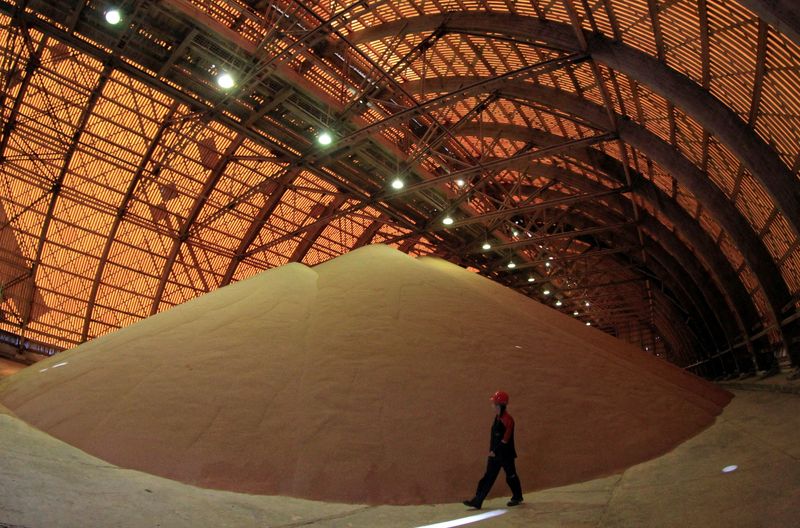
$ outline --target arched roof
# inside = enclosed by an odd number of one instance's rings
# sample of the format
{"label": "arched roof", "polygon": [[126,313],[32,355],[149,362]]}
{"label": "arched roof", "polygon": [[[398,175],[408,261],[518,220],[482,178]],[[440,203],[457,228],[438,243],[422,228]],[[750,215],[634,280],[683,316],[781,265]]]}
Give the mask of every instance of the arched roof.
{"label": "arched roof", "polygon": [[[758,351],[791,347],[799,333],[793,320],[800,294],[800,95],[800,9],[789,0],[626,0],[526,2],[368,0],[359,2],[169,0],[137,2],[0,0],[3,100],[0,145],[0,277],[4,330],[45,345],[72,346],[254,273],[292,261],[316,264],[370,242],[385,242],[414,253],[436,253],[511,286],[680,364],[707,373],[750,368]],[[124,22],[113,27],[104,20],[107,9],[120,8]],[[322,148],[315,138],[326,130],[335,137],[332,145]],[[226,91],[215,82],[226,71],[236,84]],[[401,191],[389,185],[398,176],[405,181]]]}

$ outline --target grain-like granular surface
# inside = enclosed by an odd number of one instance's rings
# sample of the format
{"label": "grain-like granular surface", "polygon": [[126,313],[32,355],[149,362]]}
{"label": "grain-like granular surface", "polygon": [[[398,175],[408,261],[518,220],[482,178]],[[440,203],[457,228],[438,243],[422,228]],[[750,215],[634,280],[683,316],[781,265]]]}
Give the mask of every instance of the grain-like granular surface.
{"label": "grain-like granular surface", "polygon": [[[516,418],[517,465],[525,490],[557,486],[609,474],[664,453],[711,424],[729,399],[730,394],[647,353],[476,274],[434,258],[415,259],[390,248],[376,245],[363,248],[313,268],[292,263],[218,290],[46,360],[0,382],[0,402],[29,423],[89,453],[115,464],[201,486],[246,492],[368,504],[446,503],[470,496],[484,468],[493,411],[487,397],[498,388],[511,393],[510,413]],[[507,493],[501,477],[494,493]]]}

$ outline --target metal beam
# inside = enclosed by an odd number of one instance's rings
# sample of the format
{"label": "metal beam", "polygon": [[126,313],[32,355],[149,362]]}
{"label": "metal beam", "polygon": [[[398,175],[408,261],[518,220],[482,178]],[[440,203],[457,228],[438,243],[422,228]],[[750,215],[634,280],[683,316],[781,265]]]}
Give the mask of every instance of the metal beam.
{"label": "metal beam", "polygon": [[257,237],[264,225],[280,204],[289,186],[295,179],[301,171],[300,167],[296,166],[289,166],[280,177],[275,180],[269,180],[273,188],[261,209],[245,232],[235,252],[234,256],[224,274],[220,286],[224,286],[230,283],[240,263],[245,259],[247,250]]}
{"label": "metal beam", "polygon": [[354,244],[350,249],[351,251],[369,244],[376,235],[382,226],[385,225],[388,219],[385,215],[382,215],[370,224],[358,238]]}
{"label": "metal beam", "polygon": [[450,172],[445,175],[424,180],[418,183],[406,186],[402,189],[384,193],[373,199],[373,201],[382,201],[387,199],[394,198],[453,181],[458,178],[467,178],[483,172],[503,170],[517,163],[564,154],[575,149],[579,149],[609,140],[615,139],[615,134],[605,133],[585,138],[571,140],[564,137],[563,143],[550,145],[536,150],[523,152],[504,158],[495,158],[487,162],[482,162],[478,165],[464,169]]}
{"label": "metal beam", "polygon": [[[291,256],[288,262],[301,262],[323,231],[327,228],[330,223],[321,223],[306,231],[302,239]],[[345,195],[340,194],[336,196],[332,202],[326,206],[320,216],[325,216],[329,215],[334,211],[339,209],[348,199]]]}
{"label": "metal beam", "polygon": [[[125,52],[119,52],[120,58],[105,47],[94,44],[91,40],[69,33],[33,13],[15,11],[14,7],[6,1],[0,0],[0,11],[64,43],[101,61],[106,61],[116,69],[171,97],[197,109],[198,113],[212,118],[233,130],[285,157],[286,162],[300,162],[302,156],[298,156],[282,143],[286,138],[280,134],[287,131],[274,127],[268,132],[247,127],[246,116],[239,120],[229,112],[221,112],[224,108],[213,102],[215,93],[200,95],[182,86],[176,81],[169,83],[154,77],[149,70],[157,70],[160,64],[139,64],[145,58],[139,55],[126,60],[121,57]],[[238,48],[241,53],[255,53],[249,42],[238,36],[235,32],[214,22],[199,11],[194,10],[190,20],[220,33],[215,36]],[[310,94],[331,105],[332,99],[321,93],[291,70],[278,66],[272,80],[284,84],[296,84],[294,96],[308,98]],[[344,187],[359,199],[367,199],[366,194],[341,178],[334,178],[315,163],[305,163],[305,168],[325,181]],[[404,217],[377,203],[376,208],[394,218],[400,223],[409,223]],[[114,33],[110,31],[100,39],[105,44]],[[193,86],[204,85],[206,81],[192,78]],[[386,148],[389,143],[380,138],[371,138]],[[314,157],[315,149],[303,161]],[[165,3],[175,6],[177,1],[170,0]],[[293,134],[290,142],[296,143],[297,136]],[[245,103],[235,109],[250,108]]]}
{"label": "metal beam", "polygon": [[[3,126],[2,135],[0,138],[0,163],[5,161],[5,153],[7,146],[16,124],[17,118],[22,102],[28,91],[29,86],[35,72],[40,64],[41,56],[45,48],[46,38],[42,38],[33,54],[29,58],[24,70],[25,74],[21,80],[19,89]],[[19,28],[22,33],[21,39],[31,39],[26,28]],[[3,93],[3,100],[7,96]]]}
{"label": "metal beam", "polygon": [[[661,284],[655,290],[664,290],[664,286],[668,287],[671,292],[676,298],[679,306],[690,315],[691,320],[697,322],[699,329],[704,330],[708,340],[708,349],[720,350],[729,347],[739,336],[727,307],[724,303],[720,303],[724,310],[717,312],[706,302],[703,292],[712,289],[718,292],[712,283],[710,288],[706,285],[696,285],[692,280],[686,281],[685,276],[677,277],[681,272],[681,266],[673,259],[672,269],[663,266],[654,251],[650,251],[648,246],[650,239],[645,235],[645,250],[649,256],[647,266],[659,277]],[[667,254],[662,247],[658,246],[661,255]],[[718,293],[717,302],[721,301],[721,297]],[[722,318],[728,318],[723,324]],[[709,283],[710,279],[705,280]]]}
{"label": "metal beam", "polygon": [[[614,284],[624,284],[633,280],[650,282],[654,280],[651,274],[641,272],[641,265],[632,266],[629,262],[619,258],[612,258],[613,261],[619,261],[619,265],[602,270],[606,280],[617,278]],[[709,310],[705,307],[705,311],[696,311],[697,316],[693,319],[703,324],[698,329],[709,338],[707,344],[720,348],[725,346],[727,342],[724,336],[719,340],[715,338],[708,325],[704,313],[708,314]],[[567,221],[573,225],[580,226],[585,223],[593,224],[595,220],[586,220],[582,218],[583,213],[572,213]],[[659,284],[668,283],[671,290],[681,292],[675,289],[677,285],[670,282],[671,277],[656,266],[654,270],[659,269],[659,278],[655,280]],[[536,283],[521,283],[523,290],[527,287],[542,288],[541,284],[553,283],[553,278],[545,276]],[[554,295],[558,296],[567,291],[585,289],[593,284],[586,284],[581,286],[560,288]],[[593,212],[593,216],[607,222],[615,222],[610,210],[597,215]],[[625,234],[623,243],[639,244],[639,237],[629,232]],[[580,281],[588,278],[585,272],[575,271],[569,274],[569,278],[576,278]],[[652,259],[644,260],[647,266],[653,269]],[[690,308],[696,305],[692,302],[687,301],[683,305]],[[565,301],[569,307],[571,298],[566,296]],[[619,270],[630,272],[620,275]],[[597,292],[593,292],[592,298],[596,298]],[[629,255],[629,259],[634,260],[633,255]],[[687,312],[687,307],[681,309]]]}
{"label": "metal beam", "polygon": [[337,140],[337,148],[351,146],[387,128],[395,126],[439,107],[451,105],[457,100],[477,93],[484,94],[490,93],[512,79],[536,76],[551,72],[564,67],[577,61],[585,60],[585,56],[578,54],[573,54],[543,61],[539,63],[522,67],[503,74],[463,83],[448,92],[397,112],[381,120],[365,126]]}
{"label": "metal beam", "polygon": [[[639,196],[659,211],[691,245],[691,249],[657,219],[643,213],[640,225],[651,237],[681,264],[681,268],[691,277],[695,286],[700,289],[715,314],[732,313],[739,329],[738,335],[746,338],[751,332],[754,325],[760,325],[761,321],[754,304],[730,263],[712,239],[688,213],[662,191],[635,171],[631,171]],[[710,289],[704,268],[708,272],[730,308],[730,312],[724,309],[725,303],[719,303],[720,295]],[[630,209],[626,202],[622,201],[622,205]],[[724,323],[731,323],[728,318]],[[624,177],[618,173],[617,178]]]}
{"label": "metal beam", "polygon": [[89,329],[91,324],[96,303],[97,296],[112,245],[116,240],[116,235],[139,183],[146,173],[149,164],[164,135],[170,126],[179,106],[179,102],[173,102],[163,119],[158,129],[150,142],[137,167],[130,181],[127,189],[121,201],[105,242],[95,274],[86,309],[80,342],[84,342],[88,339]]}
{"label": "metal beam", "polygon": [[[670,230],[665,227],[659,220],[643,212],[640,224],[645,234],[645,249],[652,258],[648,266],[653,268],[653,261],[661,263],[668,273],[662,277],[672,276],[673,280],[673,291],[677,287],[688,287],[691,295],[699,291],[710,308],[711,320],[717,320],[726,330],[729,342],[748,335],[748,322],[759,322],[752,300],[746,297],[742,298],[743,285],[739,283],[726,283],[726,271],[731,270],[731,266],[707,234],[695,222],[689,223],[691,217],[664,195],[662,201],[663,207],[659,210],[689,240],[692,250]],[[630,205],[623,200],[620,205],[626,210],[630,210]],[[744,304],[738,307],[731,299],[740,299]],[[738,332],[732,323],[737,322]],[[718,265],[719,269],[713,268],[714,263]],[[709,254],[702,254],[703,250]]]}
{"label": "metal beam", "polygon": [[[587,40],[587,48],[592,58],[648,87],[689,114],[724,144],[750,171],[761,184],[784,214],[796,236],[800,235],[800,192],[793,174],[781,160],[778,153],[741,120],[737,113],[689,78],[648,54],[599,34],[593,34]],[[424,15],[370,27],[350,35],[348,40],[356,44],[369,42],[400,33],[407,34],[431,31],[435,28],[440,31],[493,37],[502,36],[524,43],[545,44],[567,51],[580,51],[580,47],[576,42],[572,28],[569,24],[523,16],[516,13],[471,12]],[[764,14],[779,13],[789,19],[789,28],[798,28],[798,8],[789,6],[792,0],[753,0]],[[464,85],[476,82],[473,78],[459,81]],[[522,96],[538,102],[535,96],[528,94]],[[429,87],[428,93],[435,91]]]}
{"label": "metal beam", "polygon": [[[670,239],[666,247],[680,260],[680,266],[676,266],[675,260],[665,264],[666,269],[677,272],[684,268],[692,278],[694,287],[701,291],[709,306],[714,317],[727,328],[726,335],[736,338],[749,335],[748,327],[759,320],[751,299],[745,299],[745,304],[738,306],[731,304],[729,312],[725,303],[720,303],[721,298],[727,299],[729,304],[734,297],[741,299],[742,286],[737,279],[738,286],[725,283],[714,266],[708,269],[714,281],[710,281],[696,260],[697,255],[690,250],[668,229],[660,233]],[[716,263],[720,269],[732,270],[729,263],[710,239],[701,226],[671,199],[636,171],[631,170],[631,175],[634,179],[636,192],[643,200],[652,204],[674,225],[678,227],[694,248],[701,247],[708,251],[710,262]],[[584,191],[595,192],[604,186],[575,173],[569,173],[564,169],[554,168],[548,176],[567,180]],[[620,162],[613,158],[603,164],[603,171],[619,181],[625,178],[620,168],[616,167]],[[623,217],[631,217],[632,208],[626,199],[621,199],[620,205],[610,201],[608,206],[597,205],[601,210],[597,215],[602,218],[605,214],[601,209],[606,207],[623,207],[620,211]],[[739,322],[739,332],[734,331],[730,326],[733,320]],[[657,259],[664,262],[666,253],[662,250]],[[675,281],[679,284],[686,282],[684,278],[675,277]],[[660,223],[647,215],[643,215],[650,222]],[[606,221],[612,224],[616,221],[614,217],[609,217]],[[547,283],[548,277],[544,277],[536,283]],[[726,292],[725,297],[719,294],[719,290]],[[712,287],[715,283],[721,290]]]}
{"label": "metal beam", "polygon": [[738,0],[738,2],[756,14],[760,18],[772,26],[779,32],[783,33],[796,44],[800,47],[800,4],[795,0]]}
{"label": "metal beam", "polygon": [[[396,198],[401,194],[417,191],[446,183],[455,178],[483,170],[498,169],[545,156],[550,156],[580,148],[610,139],[611,134],[601,134],[593,137],[569,141],[532,152],[527,152],[508,158],[496,159],[487,164],[453,172],[445,176],[436,177],[432,176],[419,183],[391,193],[381,193],[368,200],[346,209],[340,209],[333,211],[311,224],[298,229],[266,244],[247,252],[244,256],[249,256],[273,246],[285,240],[293,238],[309,229],[315,229],[320,225],[359,210],[385,201],[391,198]],[[456,223],[453,228],[480,222],[483,217],[494,214],[498,217],[506,216],[501,212],[495,212],[484,215],[471,216],[466,220]],[[607,194],[611,193],[624,192],[620,188],[612,191],[602,191]],[[532,210],[541,208],[539,204],[528,207]],[[572,200],[580,201],[582,198],[569,198],[566,203]],[[523,211],[524,208],[517,208],[513,214]],[[438,221],[431,224],[438,225]]]}
{"label": "metal beam", "polygon": [[449,226],[441,224],[429,226],[429,229],[434,231],[448,229],[455,229],[463,226],[495,219],[533,212],[539,210],[593,200],[607,196],[618,195],[629,190],[620,188],[606,190],[594,193],[580,194],[563,198],[545,201],[530,205],[518,207],[511,207],[477,215],[455,221]]}
{"label": "metal beam", "polygon": [[[660,258],[657,254],[661,248],[646,246],[664,266],[669,266],[671,261],[679,263],[680,269],[672,269],[680,282],[681,269],[686,274],[685,283],[690,281],[698,287],[706,302],[717,315],[726,313],[725,305],[729,306],[739,333],[733,331],[730,320],[723,316],[718,319],[729,335],[737,336],[747,343],[747,350],[750,355],[739,362],[738,366],[744,371],[751,369],[746,365],[752,361],[752,348],[749,337],[753,330],[750,326],[753,315],[752,298],[746,297],[744,306],[735,304],[742,294],[743,287],[733,292],[718,283],[719,295],[714,290],[715,281],[706,281],[706,268],[709,263],[709,256],[702,254],[705,248],[697,246],[693,252],[683,244],[674,233],[658,222],[647,217],[642,222],[643,229],[666,251]],[[713,270],[712,277],[720,276],[724,280],[728,273],[720,274],[720,270]],[[698,257],[704,261],[705,267],[698,266],[694,260]],[[730,269],[730,264],[726,261],[719,265]],[[711,265],[715,262],[712,256]],[[671,255],[671,259],[665,255]]]}
{"label": "metal beam", "polygon": [[[680,231],[694,247],[710,247],[701,241],[709,236],[698,222],[648,179],[631,168],[630,174],[633,179],[633,193],[656,209],[660,211],[671,224],[680,227]],[[597,170],[621,183],[625,181],[625,175],[620,161],[596,149],[586,149],[582,151],[572,151],[570,157],[582,163],[596,167]],[[522,127],[505,125],[496,129],[488,128],[489,133],[501,133],[503,137],[520,141],[529,141],[544,145],[561,140],[558,136],[553,136],[545,132],[532,130]],[[595,192],[604,187],[600,184],[587,179],[580,175],[555,167],[545,167],[547,176],[560,179],[571,185],[577,185],[587,191]],[[731,286],[725,284],[719,277],[714,267],[709,269],[713,278],[723,291],[731,291]],[[755,308],[747,310],[751,317],[743,317],[749,320],[742,325],[742,331],[747,334],[746,328],[755,323],[752,318]],[[754,243],[751,236],[746,233],[732,233],[736,239],[748,240],[750,244]],[[721,255],[719,248],[715,246],[713,260],[719,262],[725,257]],[[739,310],[744,310],[746,305],[752,306],[752,302],[737,306]],[[472,130],[464,129],[461,133],[470,134]]]}
{"label": "metal beam", "polygon": [[193,226],[208,199],[224,173],[233,156],[245,140],[244,134],[238,133],[230,143],[208,176],[203,188],[196,198],[186,218],[183,223],[168,255],[165,266],[154,296],[150,311],[150,315],[157,313],[162,300],[166,285],[169,279],[183,243],[189,240]]}
{"label": "metal beam", "polygon": [[[35,289],[36,285],[36,278],[39,267],[57,202],[64,180],[68,174],[70,165],[80,143],[81,138],[91,115],[113,70],[109,64],[105,64],[98,79],[81,111],[75,130],[72,135],[70,144],[64,155],[64,161],[59,173],[51,185],[51,197],[38,240],[30,271],[30,279]],[[25,332],[30,322],[30,315],[32,311],[35,295],[31,295],[29,305],[20,312],[23,317],[21,328],[21,335],[25,338]]]}
{"label": "metal beam", "polygon": [[[789,290],[773,258],[750,224],[720,190],[692,163],[671,146],[633,122],[622,120],[620,124],[620,137],[655,161],[693,194],[722,227],[740,252],[762,287],[768,300],[769,316],[772,321],[780,319],[780,311],[790,297]],[[541,101],[565,108],[592,120],[602,120],[604,115],[602,107],[576,97],[543,86],[505,86],[504,91],[527,93]],[[587,149],[581,161],[589,162],[606,172],[624,174],[619,161],[594,149]],[[513,126],[505,125],[496,132],[528,141],[545,142],[561,141],[560,137]],[[633,181],[635,191],[640,194],[657,192],[656,188],[642,176]],[[432,81],[445,84],[464,82],[459,78]],[[662,202],[660,197],[647,199],[659,209]],[[788,343],[792,337],[783,336],[784,343]],[[462,129],[460,133],[467,133],[470,129]]]}
{"label": "metal beam", "polygon": [[573,279],[580,274],[583,278],[596,275],[607,275],[612,272],[616,273],[622,271],[633,270],[636,266],[630,265],[617,268],[610,271],[608,269],[600,268],[585,271],[580,273],[571,271],[561,272],[551,275],[547,275],[537,278],[532,283],[526,279],[509,284],[511,288],[536,287],[542,284],[546,284],[551,283],[556,280],[569,279]]}
{"label": "metal beam", "polygon": [[[730,325],[732,317],[724,303],[713,310],[698,297],[698,292],[712,292],[713,299],[719,304],[721,297],[706,274],[699,280],[693,276],[688,282],[685,275],[681,275],[682,266],[673,259],[667,260],[669,269],[665,269],[660,264],[668,254],[657,240],[652,239],[645,234],[641,238],[630,232],[619,232],[621,239],[616,243],[628,243],[635,244],[641,242],[645,245],[644,250],[648,258],[633,266],[633,270],[639,275],[659,285],[667,284],[672,292],[680,295],[683,291],[689,302],[682,302],[684,312],[692,306],[696,307],[697,320],[703,322],[703,326],[707,328],[711,343],[719,343],[718,348],[722,348],[728,343],[738,338],[739,334]],[[725,318],[731,330],[729,334],[723,331],[721,339],[715,339],[711,327],[722,329],[719,317]],[[626,261],[624,255],[616,258],[623,266],[630,266],[636,259],[631,254]],[[622,212],[630,214],[632,207],[626,201],[622,201]],[[686,266],[701,268],[696,260],[690,259]],[[606,222],[614,222],[614,216],[605,212]],[[604,213],[591,211],[592,215],[600,218],[604,218]],[[644,217],[650,220],[649,214],[643,213]],[[580,223],[570,219],[576,226]],[[647,269],[656,274],[655,278]]]}
{"label": "metal beam", "polygon": [[640,249],[639,247],[632,245],[589,251],[583,253],[568,255],[556,256],[552,259],[539,259],[516,265],[513,269],[517,270],[521,269],[525,269],[538,266],[549,262],[553,263],[580,260],[590,258],[604,257],[615,254],[627,252]]}
{"label": "metal beam", "polygon": [[609,231],[614,231],[637,224],[631,220],[627,222],[617,223],[586,228],[581,228],[542,235],[536,235],[520,240],[492,246],[488,251],[478,247],[469,252],[474,254],[501,251],[509,249],[516,249],[540,243],[544,241],[548,241],[565,238],[573,238],[581,236],[597,234]]}
{"label": "metal beam", "polygon": [[[642,309],[637,307],[632,306],[627,302],[621,304],[626,307],[613,309],[609,313],[609,303],[600,301],[600,308],[597,302],[593,302],[589,313],[585,312],[585,308],[581,305],[581,313],[579,317],[589,317],[594,321],[605,321],[613,328],[618,325],[621,317],[624,317],[626,321],[630,321],[632,316],[642,316]],[[612,256],[612,261],[617,262],[619,261],[618,265],[610,269],[606,269],[602,270],[604,275],[615,275],[620,271],[626,272],[637,268],[637,266],[631,266],[630,264]],[[663,329],[658,331],[662,336],[666,336],[666,330],[673,332],[678,332],[679,330],[675,323],[679,321],[689,324],[684,318],[678,319],[672,318],[671,328],[665,330]],[[717,341],[711,331],[703,332],[708,338],[706,346],[714,347],[716,343],[725,343],[724,339]],[[644,281],[653,279],[647,275],[641,276],[635,277],[629,277],[616,282],[623,283],[632,280]],[[576,300],[566,296],[563,300],[567,307],[577,301]],[[649,320],[649,316],[642,319],[636,324],[642,324],[642,322]],[[592,294],[592,300],[597,300],[597,291]],[[696,318],[697,321],[706,321],[702,316]],[[618,299],[620,295],[613,295],[612,299]],[[692,333],[695,339],[699,339],[696,333]],[[591,272],[587,275],[582,273],[582,278],[592,274]],[[602,323],[599,325],[597,324],[593,325],[602,327],[606,324]],[[636,238],[629,234],[632,241]],[[677,286],[671,285],[672,290]],[[687,303],[688,307],[694,305]],[[567,308],[569,312],[573,308]],[[526,286],[533,286],[531,283]],[[707,328],[707,326],[700,328],[703,329]],[[614,304],[619,305],[619,301]],[[682,308],[685,312],[687,308]],[[577,221],[576,225],[581,223]],[[671,306],[669,308],[675,308]]]}
{"label": "metal beam", "polygon": [[572,287],[560,288],[560,292],[578,291],[587,290],[600,289],[615,286],[644,282],[649,279],[643,277],[638,277],[634,278],[624,279],[600,283],[591,283]]}

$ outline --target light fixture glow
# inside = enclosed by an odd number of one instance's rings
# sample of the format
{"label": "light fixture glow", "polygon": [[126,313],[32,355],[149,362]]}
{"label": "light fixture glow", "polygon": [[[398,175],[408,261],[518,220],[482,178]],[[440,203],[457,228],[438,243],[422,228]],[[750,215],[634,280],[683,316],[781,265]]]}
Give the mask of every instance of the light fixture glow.
{"label": "light fixture glow", "polygon": [[591,326],[591,322],[587,321],[586,324],[586,326]]}
{"label": "light fixture glow", "polygon": [[551,293],[550,290],[547,289],[543,291],[544,296],[545,295],[549,295]]}
{"label": "light fixture glow", "polygon": [[479,514],[463,518],[416,527],[419,528],[452,528],[481,521],[504,514],[507,510],[494,510]]}
{"label": "light fixture glow", "polygon": [[122,21],[122,17],[121,12],[117,9],[111,9],[105,13],[105,21],[111,25],[117,25]]}
{"label": "light fixture glow", "polygon": [[487,242],[486,242],[482,245],[482,249],[485,250],[489,250],[491,249],[491,245]]}
{"label": "light fixture glow", "polygon": [[734,471],[738,469],[738,465],[731,465],[724,467],[722,470],[723,473],[729,473]]}
{"label": "light fixture glow", "polygon": [[562,304],[563,304],[561,300],[559,300],[555,303],[557,307],[558,306],[562,306]]}
{"label": "light fixture glow", "polygon": [[533,277],[529,277],[528,280],[529,283],[531,283],[535,281],[535,278]]}
{"label": "light fixture glow", "polygon": [[520,234],[519,233],[517,230],[513,230],[512,233],[513,236],[516,237]]}
{"label": "light fixture glow", "polygon": [[232,88],[235,84],[234,77],[233,79],[232,75],[226,72],[222,72],[217,78],[217,82],[220,87],[224,89],[228,89]]}
{"label": "light fixture glow", "polygon": [[545,263],[546,267],[550,267],[551,265],[551,263],[549,262],[547,262]]}
{"label": "light fixture glow", "polygon": [[326,146],[331,144],[333,140],[331,134],[327,132],[324,132],[319,135],[317,139],[320,145]]}
{"label": "light fixture glow", "polygon": [[590,306],[590,302],[589,301],[585,301],[585,306],[588,307]]}
{"label": "light fixture glow", "polygon": [[457,179],[455,182],[458,187],[462,187],[464,186],[466,182],[462,179]]}
{"label": "light fixture glow", "polygon": [[516,267],[516,264],[512,261],[508,263],[508,268],[512,269]]}
{"label": "light fixture glow", "polygon": [[452,219],[449,215],[442,220],[443,224],[448,225],[452,225],[454,222],[453,217]]}
{"label": "light fixture glow", "polygon": [[392,188],[398,190],[403,188],[404,186],[404,182],[399,178],[394,179],[391,184]]}
{"label": "light fixture glow", "polygon": [[574,316],[578,316],[579,314],[579,313],[577,310],[573,312],[573,314]]}
{"label": "light fixture glow", "polygon": [[553,256],[549,256],[548,259],[549,260],[554,260],[554,257]]}

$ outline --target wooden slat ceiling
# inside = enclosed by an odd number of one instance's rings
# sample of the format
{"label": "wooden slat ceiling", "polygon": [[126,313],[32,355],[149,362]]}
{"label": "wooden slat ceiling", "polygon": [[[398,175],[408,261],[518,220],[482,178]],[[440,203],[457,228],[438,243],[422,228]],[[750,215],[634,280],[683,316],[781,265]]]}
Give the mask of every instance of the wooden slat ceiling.
{"label": "wooden slat ceiling", "polygon": [[[0,0],[0,79],[3,85],[0,149],[0,277],[4,331],[53,348],[67,348],[263,270],[294,261],[314,265],[368,243],[388,243],[412,254],[439,254],[675,362],[707,375],[751,367],[760,350],[784,350],[799,335],[792,317],[800,300],[800,182],[800,47],[795,6],[761,0],[439,1],[170,0],[140,2]],[[214,83],[220,72],[231,72],[237,85],[227,92]],[[332,147],[320,148],[314,138],[326,129],[335,136]],[[103,14],[119,7],[125,22],[110,27]],[[394,192],[389,183],[399,175],[410,189]],[[448,214],[457,220],[451,229],[441,223]],[[504,249],[480,250],[485,241]]]}

